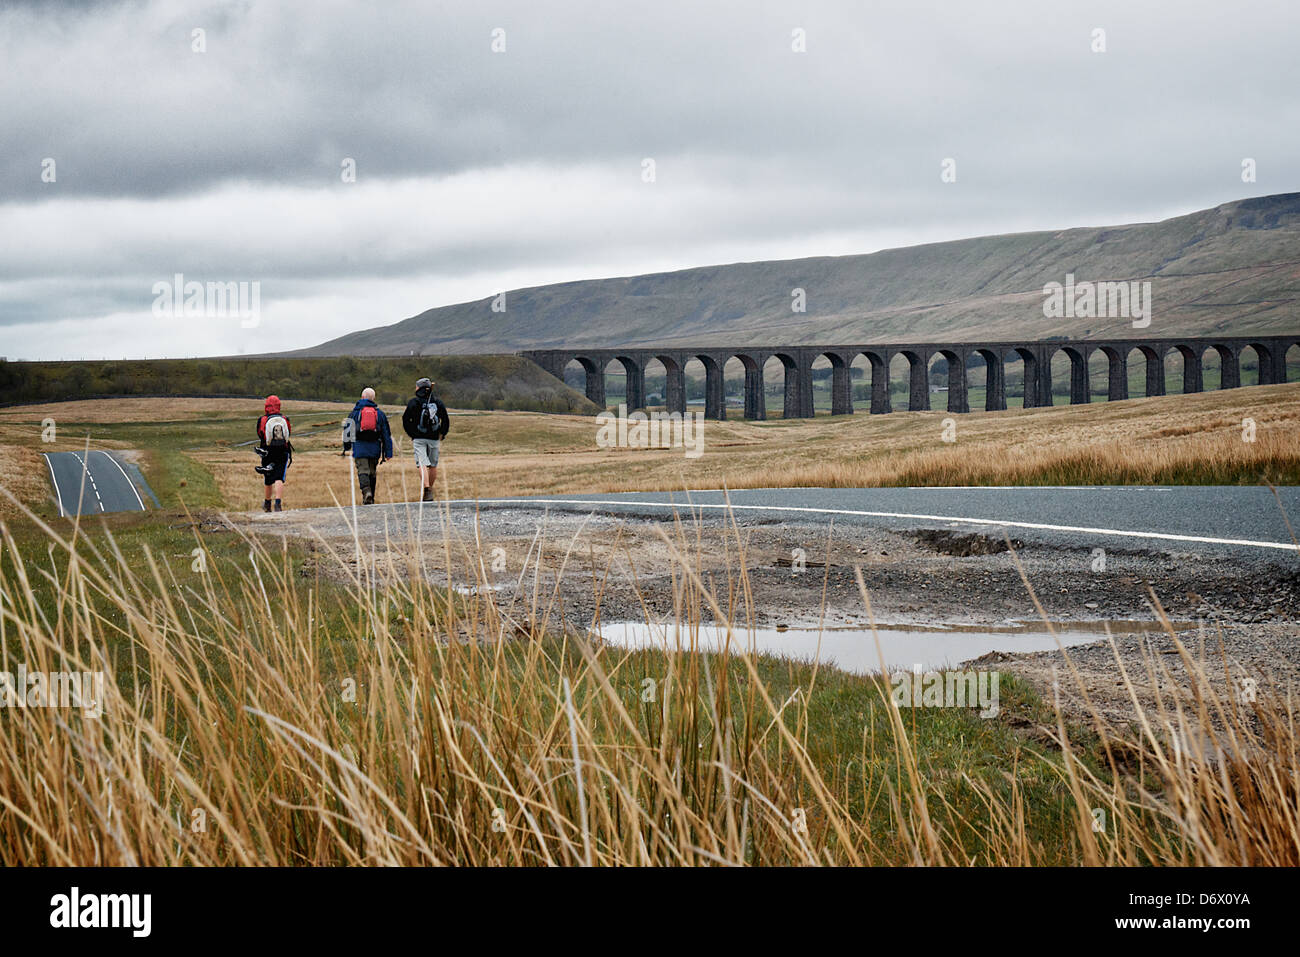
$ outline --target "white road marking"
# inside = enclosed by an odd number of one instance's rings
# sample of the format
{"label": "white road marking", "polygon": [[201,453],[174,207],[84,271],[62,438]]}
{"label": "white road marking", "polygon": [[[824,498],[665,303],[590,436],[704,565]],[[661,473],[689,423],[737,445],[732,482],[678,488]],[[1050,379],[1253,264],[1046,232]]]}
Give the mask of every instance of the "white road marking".
{"label": "white road marking", "polygon": [[[85,459],[77,452],[68,452],[78,461],[95,497],[98,508],[101,512],[106,511],[103,504],[102,495],[88,464],[89,456]],[[134,484],[121,465],[112,455],[103,450],[91,450],[107,457],[119,471],[136,498],[141,511],[146,510],[142,499]],[[44,453],[55,490],[58,503],[60,518],[68,514],[62,500],[61,490],[52,464],[51,453]]]}
{"label": "white road marking", "polygon": [[[922,492],[939,490],[946,491],[1059,491],[1063,490],[1097,492],[1171,492],[1173,487],[1123,486],[1051,486],[1045,485],[1023,486],[984,486],[916,486],[902,487],[886,486],[880,488]],[[759,489],[743,488],[702,488],[690,490],[692,494],[707,493],[721,493],[729,491],[733,494],[754,491],[790,491],[799,492],[808,490],[808,486],[765,486]]]}
{"label": "white road marking", "polygon": [[64,517],[65,513],[62,501],[61,494],[51,461],[49,453],[43,453],[49,469],[56,494],[60,517]]}
{"label": "white road marking", "polygon": [[[967,492],[984,490],[1011,491],[1080,491],[1133,492],[1137,493],[1148,492],[1168,492],[1173,490],[1169,487],[1152,487],[1104,486],[924,486],[920,487],[907,487],[907,491],[925,491],[930,490],[963,491]],[[797,490],[794,486],[787,490]]]}
{"label": "white road marking", "polygon": [[[95,481],[91,473],[85,460],[83,460],[79,454],[75,452],[71,452],[81,465],[84,474],[91,484],[92,490],[96,496],[100,512],[104,510]],[[79,513],[80,511],[80,502],[79,504]]]}
{"label": "white road marking", "polygon": [[1276,549],[1300,554],[1297,544],[1146,531],[1037,523],[1008,520],[893,512],[787,506],[745,505],[741,504],[561,499],[482,499],[478,500],[451,500],[447,504],[507,504],[536,506],[549,504],[684,509],[719,509],[860,516],[867,517],[950,522],[989,526],[1071,532],[1109,536]]}
{"label": "white road marking", "polygon": [[145,511],[145,507],[139,493],[134,484],[122,467],[112,455],[102,450],[97,450],[108,458],[118,469],[135,495],[141,511]]}

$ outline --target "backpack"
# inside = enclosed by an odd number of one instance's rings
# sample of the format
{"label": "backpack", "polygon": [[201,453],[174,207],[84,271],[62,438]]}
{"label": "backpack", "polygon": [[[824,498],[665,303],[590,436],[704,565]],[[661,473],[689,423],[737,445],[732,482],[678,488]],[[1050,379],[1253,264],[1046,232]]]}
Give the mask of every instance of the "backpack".
{"label": "backpack", "polygon": [[276,414],[268,417],[264,425],[265,447],[273,456],[277,453],[287,452],[289,448],[290,425],[283,415]]}
{"label": "backpack", "polygon": [[419,421],[419,431],[430,436],[436,436],[440,427],[440,419],[435,401],[431,397],[424,402]]}
{"label": "backpack", "polygon": [[372,405],[361,407],[359,417],[356,441],[367,442],[379,441],[378,409]]}

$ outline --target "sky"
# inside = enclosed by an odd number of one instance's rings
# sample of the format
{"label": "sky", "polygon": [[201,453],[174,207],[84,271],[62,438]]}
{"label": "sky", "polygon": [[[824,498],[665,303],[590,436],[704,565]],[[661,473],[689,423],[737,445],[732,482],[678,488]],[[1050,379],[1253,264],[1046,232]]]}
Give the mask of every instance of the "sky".
{"label": "sky", "polygon": [[[502,289],[730,262],[843,254],[996,233],[1152,221],[1247,197],[1300,190],[1300,5],[1288,0],[1109,2],[1054,0],[839,2],[359,2],[322,1],[0,2],[0,357],[34,359],[108,359],[250,354],[305,347],[351,331],[395,322],[435,306],[490,297]],[[244,313],[201,298],[186,309],[187,284],[246,284]]]}

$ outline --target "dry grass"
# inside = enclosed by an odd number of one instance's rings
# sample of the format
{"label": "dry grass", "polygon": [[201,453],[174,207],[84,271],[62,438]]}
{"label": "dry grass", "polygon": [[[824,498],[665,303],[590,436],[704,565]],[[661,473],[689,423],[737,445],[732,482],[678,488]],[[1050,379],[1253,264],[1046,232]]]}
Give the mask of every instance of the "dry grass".
{"label": "dry grass", "polygon": [[[791,421],[705,423],[705,453],[690,460],[679,450],[597,449],[595,423],[591,418],[523,413],[488,413],[455,417],[453,433],[444,445],[443,472],[453,498],[486,498],[511,495],[734,487],[1026,484],[1213,484],[1300,483],[1300,383],[1116,403],[956,416],[957,442],[942,441],[944,412],[932,412]],[[352,475],[331,434],[301,440],[286,498],[295,508],[350,502]],[[251,454],[223,451],[194,453],[213,472],[230,507],[254,508],[262,494]],[[418,480],[405,438],[395,460],[381,469],[380,501],[408,501],[418,496]],[[1242,421],[1248,417],[1256,420],[1256,442],[1243,442]]]}
{"label": "dry grass", "polygon": [[[141,572],[109,543],[95,547],[45,531],[56,558],[24,563],[20,544],[5,532],[0,615],[6,669],[107,671],[110,679],[101,719],[74,709],[30,709],[0,721],[0,864],[20,864],[1024,864],[1300,864],[1300,830],[1295,813],[1300,767],[1290,706],[1265,690],[1250,708],[1214,697],[1207,684],[1140,717],[1136,732],[1070,728],[1056,715],[1056,758],[1013,752],[991,776],[931,767],[917,742],[918,719],[888,705],[886,686],[865,679],[838,688],[868,690],[848,765],[832,765],[813,728],[819,684],[837,680],[827,670],[791,670],[796,690],[778,693],[761,661],[744,655],[622,653],[558,635],[548,624],[550,594],[539,577],[529,608],[502,608],[487,589],[463,598],[428,585],[431,576],[485,565],[471,544],[445,539],[415,550],[407,567],[377,566],[362,553],[335,557],[353,578],[339,607],[328,589],[301,585],[295,561],[250,542],[248,558],[189,574],[146,554]],[[680,628],[688,637],[704,612],[720,617],[719,598],[704,586],[686,528],[672,536]],[[1032,799],[1031,774],[1054,781],[1065,823],[1047,844],[1036,835],[1047,807]],[[747,593],[743,547],[737,538],[732,588]],[[648,702],[641,692],[649,675],[660,692]],[[1103,831],[1091,826],[1098,807],[1107,813]]]}
{"label": "dry grass", "polygon": [[[955,416],[956,443],[942,441],[944,411],[762,422],[705,422],[705,454],[692,460],[680,450],[599,449],[596,445],[597,424],[591,417],[519,412],[460,412],[444,447],[441,477],[454,498],[723,487],[1011,484],[1300,484],[1300,383],[1181,396]],[[212,473],[213,494],[232,510],[256,508],[264,495],[251,446],[235,447],[248,440],[262,405],[257,401],[212,399],[160,400],[90,400],[0,412],[0,436],[6,445],[44,451],[81,448],[89,431],[95,447],[143,450],[146,471],[163,501],[194,501],[195,471]],[[285,404],[299,431],[286,496],[290,508],[350,502],[355,480],[350,461],[339,456],[337,426],[350,405],[290,402]],[[408,501],[418,497],[418,480],[397,409],[388,410],[396,431],[396,458],[381,468],[379,501]],[[26,469],[10,466],[8,486],[31,506],[50,497]],[[60,423],[58,443],[42,445],[39,422],[49,413]],[[1242,441],[1242,422],[1249,417],[1257,423],[1256,442]],[[162,486],[185,476],[191,491]]]}
{"label": "dry grass", "polygon": [[[47,463],[42,455],[34,448],[16,445],[6,447],[0,455],[0,488],[8,489],[22,502],[38,502],[51,495]],[[0,518],[14,518],[21,514],[19,507],[8,498],[0,495]]]}
{"label": "dry grass", "polygon": [[1197,433],[1197,440],[1178,444],[1157,441],[1135,446],[1127,440],[1098,441],[1081,447],[1070,445],[1029,455],[1024,448],[989,445],[971,454],[938,449],[916,450],[885,462],[823,464],[784,471],[768,470],[740,480],[735,487],[764,487],[779,481],[788,486],[870,487],[887,485],[940,486],[1061,484],[1130,485],[1191,484],[1255,484],[1266,479],[1275,483],[1292,484],[1300,473],[1300,447],[1293,436],[1276,429],[1261,433],[1253,444],[1244,443],[1237,432]]}

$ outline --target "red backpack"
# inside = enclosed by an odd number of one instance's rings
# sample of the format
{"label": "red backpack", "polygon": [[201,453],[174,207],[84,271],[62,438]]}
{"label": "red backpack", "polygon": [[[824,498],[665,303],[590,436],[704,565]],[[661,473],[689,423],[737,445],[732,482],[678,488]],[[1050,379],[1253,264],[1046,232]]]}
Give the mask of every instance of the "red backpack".
{"label": "red backpack", "polygon": [[379,441],[378,412],[376,407],[371,404],[360,409],[357,440],[365,442]]}

